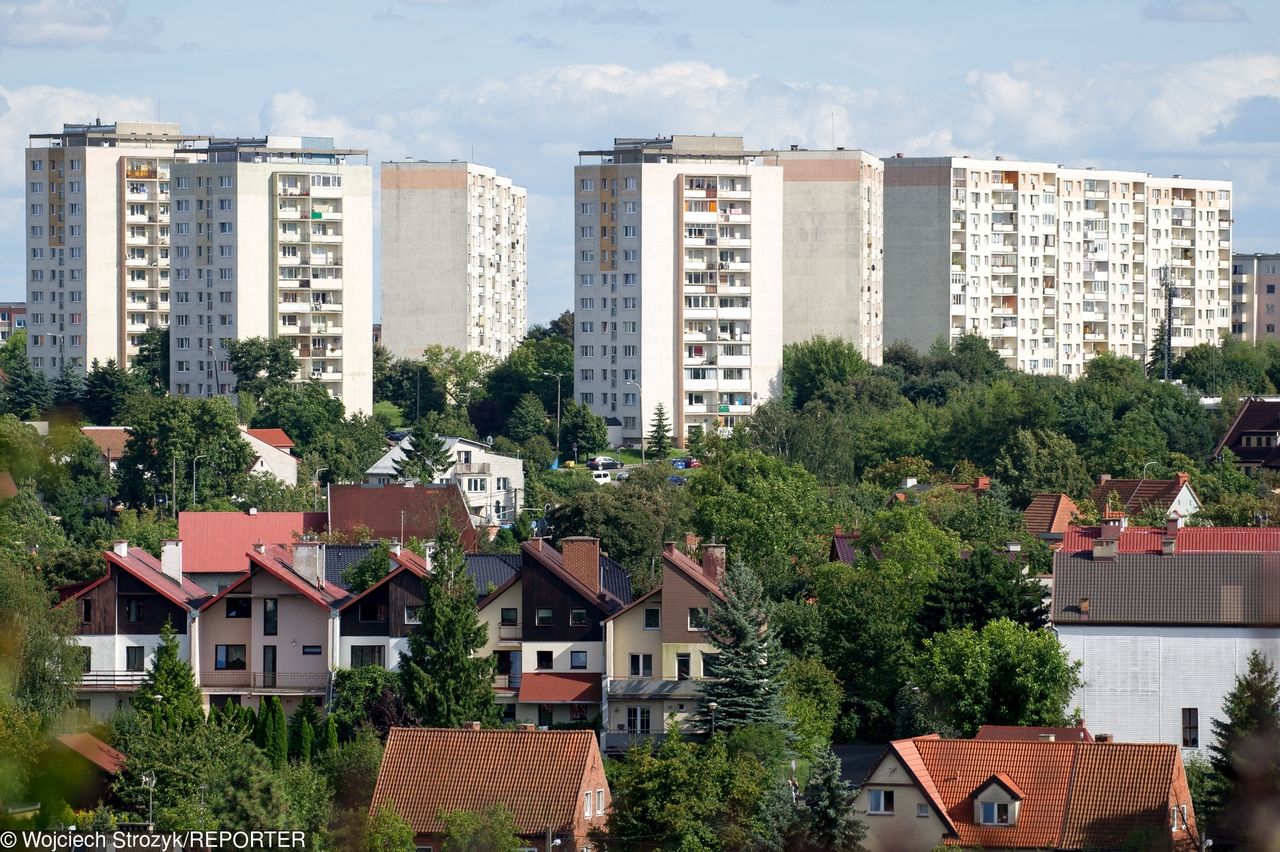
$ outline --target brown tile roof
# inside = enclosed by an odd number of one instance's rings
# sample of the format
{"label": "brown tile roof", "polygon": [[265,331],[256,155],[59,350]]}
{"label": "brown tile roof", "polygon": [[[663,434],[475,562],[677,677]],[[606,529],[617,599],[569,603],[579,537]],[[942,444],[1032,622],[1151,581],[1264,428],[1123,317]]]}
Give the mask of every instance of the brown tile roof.
{"label": "brown tile roof", "polygon": [[[200,601],[208,596],[208,592],[184,575],[181,584],[163,572],[160,560],[138,547],[128,547],[126,555],[122,556],[112,550],[104,551],[103,555],[109,564],[125,571],[176,605],[182,607],[193,607]],[[77,594],[82,594],[97,584],[95,583],[81,589]]]}
{"label": "brown tile roof", "polygon": [[442,513],[448,514],[460,535],[464,549],[469,552],[476,548],[477,536],[461,493],[456,484],[407,487],[400,485],[375,486],[355,485],[332,485],[329,491],[329,528],[331,532],[353,532],[366,526],[374,538],[399,539],[402,533],[407,538],[433,539],[437,531],[437,523]]}
{"label": "brown tile roof", "polygon": [[1025,529],[1030,534],[1040,536],[1064,533],[1080,513],[1078,506],[1065,494],[1037,494],[1025,510],[1023,516]]}
{"label": "brown tile roof", "polygon": [[522,674],[518,700],[522,703],[589,703],[598,704],[601,699],[601,673],[571,673],[536,672]]}
{"label": "brown tile roof", "polygon": [[1133,514],[1152,507],[1167,511],[1184,487],[1189,485],[1189,476],[1183,472],[1171,479],[1109,479],[1097,485],[1092,492],[1090,498],[1100,512],[1107,510],[1113,491],[1126,513]]}
{"label": "brown tile roof", "polygon": [[589,770],[601,761],[595,734],[592,730],[552,731],[391,728],[371,802],[371,814],[389,801],[418,834],[439,834],[444,828],[439,814],[458,810],[479,811],[498,802],[508,807],[521,835],[541,835],[549,825],[554,831],[572,825],[582,805],[580,799],[583,782]]}
{"label": "brown tile roof", "polygon": [[294,447],[294,443],[284,430],[279,428],[246,428],[246,433],[275,448],[288,451]]}
{"label": "brown tile roof", "polygon": [[251,566],[246,573],[218,594],[211,597],[200,606],[201,611],[207,609],[248,581],[259,571],[265,571],[317,605],[329,607],[335,607],[349,595],[344,589],[326,584],[324,588],[319,588],[293,571],[293,555],[290,546],[266,545],[261,553],[252,548],[245,554]]}
{"label": "brown tile roof", "polygon": [[1061,727],[982,725],[973,739],[980,740],[1023,741],[1040,741],[1041,735],[1054,735],[1055,741],[1062,742],[1080,741],[1093,742],[1093,737],[1085,727]]}
{"label": "brown tile roof", "polygon": [[857,552],[856,543],[860,537],[860,531],[845,533],[838,530],[833,534],[829,557],[829,561],[839,561],[851,565],[855,564],[857,560]]}
{"label": "brown tile roof", "polygon": [[117,460],[123,455],[129,434],[128,429],[124,427],[106,426],[86,426],[81,428],[82,433],[94,443],[103,456],[112,460]]}
{"label": "brown tile roof", "polygon": [[179,537],[183,542],[183,569],[185,573],[233,572],[246,570],[248,563],[246,554],[256,543],[288,545],[303,533],[324,531],[328,517],[322,512],[259,512],[252,514],[245,512],[179,512]]}
{"label": "brown tile roof", "polygon": [[1245,434],[1273,437],[1280,433],[1280,402],[1253,398],[1246,398],[1231,425],[1214,450],[1215,456],[1228,447],[1239,461],[1252,465],[1271,467],[1280,466],[1280,459],[1276,458],[1278,446],[1244,446],[1242,440]]}
{"label": "brown tile roof", "polygon": [[[935,737],[891,742],[890,748],[912,772],[935,807],[946,814],[953,830],[944,843],[968,847],[1052,849],[1117,848],[1137,832],[1160,831],[1159,836],[1169,836],[1169,799],[1190,804],[1178,748],[1170,744],[1139,744],[946,740]],[[996,781],[1023,797],[1016,826],[985,826],[975,821],[974,794]]]}
{"label": "brown tile roof", "polygon": [[126,756],[91,734],[84,732],[59,736],[55,738],[58,743],[78,754],[107,773],[118,774],[122,769],[126,761]]}
{"label": "brown tile roof", "polygon": [[[1280,528],[1234,527],[1182,527],[1176,533],[1176,549],[1178,553],[1206,552],[1272,552],[1280,550]],[[1122,533],[1118,541],[1118,552],[1123,553],[1139,553],[1160,554],[1167,534],[1165,527],[1140,527],[1128,526]],[[1094,543],[1100,536],[1100,527],[1072,527],[1065,534],[1060,554],[1090,553]]]}
{"label": "brown tile roof", "polygon": [[16,484],[11,474],[6,470],[0,470],[0,499],[9,499],[17,495],[18,489]]}

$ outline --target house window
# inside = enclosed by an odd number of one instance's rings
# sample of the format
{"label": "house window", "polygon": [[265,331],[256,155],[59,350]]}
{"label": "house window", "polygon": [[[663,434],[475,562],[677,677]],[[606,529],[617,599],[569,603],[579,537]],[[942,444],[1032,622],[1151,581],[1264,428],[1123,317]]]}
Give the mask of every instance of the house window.
{"label": "house window", "polygon": [[363,601],[359,604],[358,611],[358,620],[363,623],[374,623],[386,620],[386,614],[385,605],[375,602],[367,601]]}
{"label": "house window", "polygon": [[929,815],[929,806],[925,803],[917,803],[916,808],[916,816],[919,818],[927,818]]}
{"label": "house window", "polygon": [[716,668],[718,664],[718,658],[719,654],[715,653],[702,652],[701,656],[702,662],[702,671],[703,677],[719,677]]}
{"label": "house window", "polygon": [[644,630],[658,630],[661,626],[661,612],[660,608],[654,607],[644,609]]}
{"label": "house window", "polygon": [[318,656],[322,654],[322,648],[318,645],[305,645],[301,647],[303,656]]}
{"label": "house window", "polygon": [[143,601],[139,599],[126,599],[126,612],[128,622],[136,624],[142,622],[143,618]]}
{"label": "house window", "polygon": [[885,790],[873,789],[868,791],[868,813],[875,814],[894,814],[894,791],[890,790]]}
{"label": "house window", "polygon": [[76,652],[81,658],[81,671],[86,674],[92,670],[92,652],[89,647],[81,646],[76,646]]}
{"label": "house window", "polygon": [[690,607],[688,610],[688,629],[691,631],[705,631],[707,628],[707,608],[703,607]]}
{"label": "house window", "polygon": [[553,716],[553,709],[551,704],[540,704],[538,710],[538,726],[544,728],[548,727],[552,724]]}
{"label": "house window", "polygon": [[981,823],[987,825],[1010,825],[1010,807],[1008,803],[1002,802],[981,802]]}
{"label": "house window", "polygon": [[630,677],[652,677],[652,654],[630,654]]}
{"label": "house window", "polygon": [[1198,748],[1198,708],[1182,708],[1181,712],[1182,722],[1182,747],[1187,748]]}
{"label": "house window", "polygon": [[516,626],[518,623],[518,608],[510,607],[512,608],[502,608],[500,614],[500,626]]}
{"label": "house window", "polygon": [[141,646],[131,646],[126,648],[126,670],[130,672],[140,672],[144,670],[145,647]]}
{"label": "house window", "polygon": [[536,668],[541,670],[544,669],[548,670],[553,668],[553,655],[552,651],[546,650],[540,650],[536,652]]}
{"label": "house window", "polygon": [[605,804],[604,801],[604,792],[602,788],[598,788],[596,791],[596,816],[603,816]]}
{"label": "house window", "polygon": [[226,601],[226,618],[251,618],[251,598],[228,598]]}
{"label": "house window", "polygon": [[691,676],[691,653],[676,653],[676,660],[677,680],[688,680]]}
{"label": "house window", "polygon": [[570,651],[571,669],[587,669],[587,651]]}
{"label": "house window", "polygon": [[552,610],[549,608],[540,608],[536,610],[536,625],[540,627],[552,625]]}
{"label": "house window", "polygon": [[415,625],[420,623],[419,613],[420,607],[415,605],[406,605],[404,609],[404,620],[406,624],[411,624]]}
{"label": "house window", "polygon": [[245,645],[215,645],[215,670],[244,670],[246,666]]}
{"label": "house window", "polygon": [[627,731],[631,734],[649,734],[651,729],[651,709],[647,707],[627,707]]}
{"label": "house window", "polygon": [[273,636],[277,635],[278,627],[278,600],[274,598],[263,599],[263,635],[268,636]]}
{"label": "house window", "polygon": [[87,624],[91,623],[92,617],[92,600],[86,598],[81,601],[81,619],[82,623]]}
{"label": "house window", "polygon": [[584,792],[584,817],[591,818],[593,814],[593,792],[589,790]]}
{"label": "house window", "polygon": [[381,645],[352,645],[351,650],[351,667],[356,668],[370,666],[384,667],[384,658],[385,648]]}
{"label": "house window", "polygon": [[570,609],[570,626],[581,627],[586,626],[587,622],[586,611],[585,609]]}

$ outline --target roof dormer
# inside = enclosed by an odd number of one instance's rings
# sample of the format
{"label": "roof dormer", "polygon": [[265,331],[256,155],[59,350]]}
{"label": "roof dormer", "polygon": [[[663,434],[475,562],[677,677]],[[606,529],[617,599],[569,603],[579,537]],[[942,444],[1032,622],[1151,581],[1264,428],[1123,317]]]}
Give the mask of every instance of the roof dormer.
{"label": "roof dormer", "polygon": [[974,822],[980,825],[1013,826],[1017,824],[1021,802],[1024,798],[1024,794],[1019,786],[1005,773],[995,773],[973,792],[974,808]]}

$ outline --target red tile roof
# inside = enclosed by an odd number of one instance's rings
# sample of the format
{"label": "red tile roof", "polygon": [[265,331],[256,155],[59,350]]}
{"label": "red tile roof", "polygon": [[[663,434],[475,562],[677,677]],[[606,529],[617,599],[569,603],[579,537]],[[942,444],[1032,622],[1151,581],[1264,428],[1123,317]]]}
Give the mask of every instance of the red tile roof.
{"label": "red tile roof", "polygon": [[1039,536],[1064,533],[1067,529],[1080,514],[1079,508],[1067,494],[1037,494],[1023,513],[1024,527],[1028,533]]}
{"label": "red tile roof", "polygon": [[1098,484],[1092,492],[1090,498],[1100,512],[1108,508],[1113,492],[1126,513],[1133,514],[1149,508],[1157,508],[1166,512],[1184,488],[1189,487],[1189,476],[1185,473],[1180,473],[1172,479],[1109,479]]}
{"label": "red tile roof", "polygon": [[973,739],[980,740],[1023,741],[1040,741],[1041,735],[1053,735],[1056,742],[1070,742],[1075,741],[1094,742],[1093,737],[1085,727],[1048,727],[1026,726],[982,725]]}
{"label": "red tile roof", "polygon": [[0,470],[0,499],[9,499],[17,495],[18,491],[17,486],[10,473],[6,470]]}
{"label": "red tile roof", "polygon": [[82,732],[59,736],[55,738],[57,742],[94,764],[108,774],[118,774],[124,767],[126,756],[91,734]]}
{"label": "red tile roof", "polygon": [[324,512],[258,512],[254,514],[243,512],[179,512],[179,537],[183,542],[183,573],[212,573],[245,571],[248,564],[246,554],[256,543],[273,544],[289,544],[302,533],[324,531],[327,518]]}
{"label": "red tile roof", "polygon": [[851,565],[855,564],[857,560],[857,552],[856,543],[860,537],[860,531],[854,531],[847,533],[837,531],[833,536],[829,557],[829,561],[839,561]]}
{"label": "red tile roof", "polygon": [[128,429],[124,427],[106,426],[86,426],[81,428],[82,433],[95,444],[102,455],[112,460],[117,460],[123,455],[129,434]]}
{"label": "red tile roof", "polygon": [[[183,607],[193,607],[201,600],[208,596],[208,592],[184,575],[181,584],[162,572],[160,560],[140,548],[130,546],[123,557],[112,550],[104,551],[103,555],[110,564],[125,571],[176,605]],[[79,591],[80,595],[96,584],[90,584]]]}
{"label": "red tile roof", "polygon": [[[1181,554],[1197,552],[1280,552],[1280,528],[1222,527],[1181,527],[1176,535],[1176,552]],[[1166,535],[1166,528],[1138,527],[1129,526],[1122,532],[1118,542],[1118,553],[1162,554],[1162,542]],[[1092,551],[1093,543],[1100,535],[1100,527],[1072,527],[1065,533],[1061,553],[1066,555]]]}
{"label": "red tile roof", "polygon": [[[1079,742],[1031,742],[984,740],[945,740],[934,736],[892,742],[889,749],[907,766],[935,808],[945,813],[953,831],[944,843],[966,847],[1052,849],[1117,848],[1140,831],[1158,831],[1168,837],[1169,799],[1191,806],[1178,748],[1170,744],[1126,744]],[[1022,797],[1016,826],[986,826],[975,821],[974,795],[995,780]]]}
{"label": "red tile roof", "polygon": [[569,673],[539,672],[522,674],[517,701],[524,703],[599,703],[601,699],[601,673]]}
{"label": "red tile roof", "polygon": [[295,446],[293,442],[284,430],[277,428],[251,428],[243,430],[248,434],[278,449],[289,450]]}
{"label": "red tile roof", "polygon": [[441,814],[459,810],[478,811],[499,802],[512,813],[519,834],[541,836],[549,825],[554,832],[573,825],[580,808],[584,781],[601,763],[594,731],[475,730],[391,728],[370,805],[371,814],[390,802],[418,835],[442,833]]}
{"label": "red tile roof", "polygon": [[246,555],[250,563],[249,570],[220,593],[210,598],[201,605],[200,610],[206,610],[247,581],[258,571],[265,571],[320,606],[334,607],[349,595],[345,590],[331,585],[319,588],[293,571],[292,547],[277,545],[266,545],[261,553],[251,548]]}
{"label": "red tile roof", "polygon": [[432,540],[436,536],[438,518],[446,512],[460,534],[463,548],[470,553],[476,548],[477,538],[467,507],[457,486],[450,484],[407,487],[400,485],[375,486],[353,485],[333,485],[329,492],[329,528],[331,532],[353,532],[367,527],[374,538],[399,539],[402,535]]}

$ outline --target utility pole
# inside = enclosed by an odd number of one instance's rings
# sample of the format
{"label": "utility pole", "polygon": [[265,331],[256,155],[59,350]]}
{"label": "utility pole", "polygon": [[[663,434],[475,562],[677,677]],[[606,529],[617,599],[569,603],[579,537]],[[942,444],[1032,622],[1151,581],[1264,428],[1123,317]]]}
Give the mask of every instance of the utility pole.
{"label": "utility pole", "polygon": [[1163,378],[1166,382],[1170,380],[1170,373],[1172,357],[1172,316],[1174,292],[1171,280],[1171,272],[1169,264],[1164,264],[1159,270],[1165,301],[1164,336],[1162,351],[1163,365]]}
{"label": "utility pole", "polygon": [[561,383],[562,375],[557,373],[553,373],[546,371],[542,371],[541,375],[556,378],[557,382],[556,439],[556,453],[558,461],[560,451],[561,421]]}
{"label": "utility pole", "polygon": [[637,386],[637,396],[640,404],[641,416],[641,441],[642,463],[646,461],[646,445],[645,426],[643,414],[644,410],[643,405],[643,393],[641,385],[638,381],[632,380],[626,380],[626,384]]}
{"label": "utility pole", "polygon": [[197,501],[197,481],[196,476],[197,462],[202,458],[206,458],[208,455],[201,454],[194,457],[192,461],[192,504],[194,508]]}

